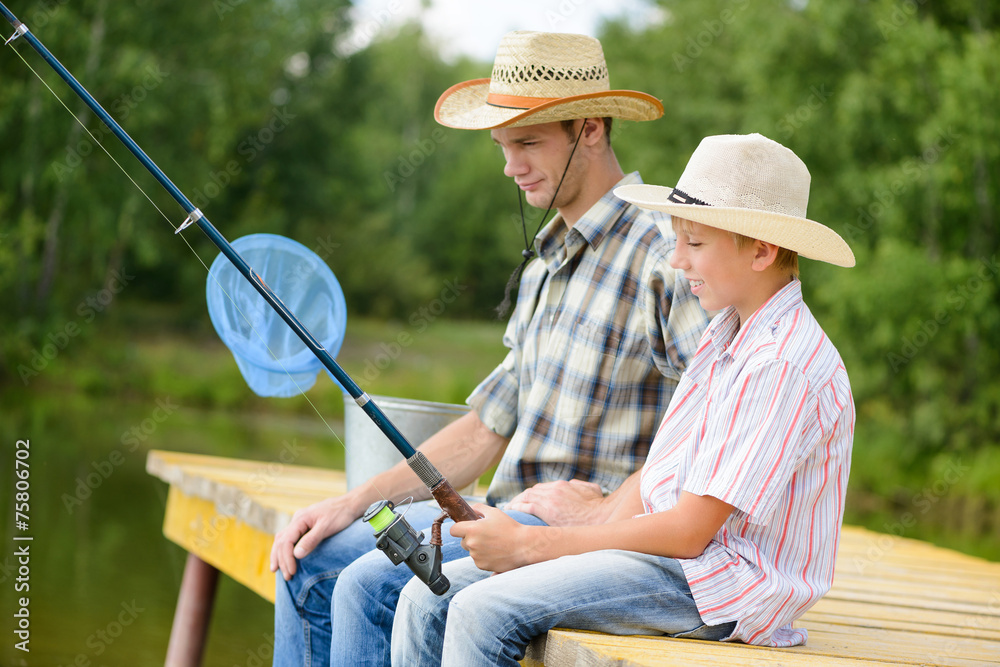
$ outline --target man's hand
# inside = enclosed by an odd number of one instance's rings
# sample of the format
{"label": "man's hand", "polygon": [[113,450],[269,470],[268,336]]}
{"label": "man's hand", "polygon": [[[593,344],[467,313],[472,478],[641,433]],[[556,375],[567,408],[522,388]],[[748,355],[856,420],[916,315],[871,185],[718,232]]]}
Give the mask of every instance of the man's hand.
{"label": "man's hand", "polygon": [[475,563],[480,569],[497,573],[511,570],[538,561],[538,548],[545,527],[522,525],[500,510],[477,502],[472,508],[484,517],[476,521],[463,521],[454,524],[450,530],[452,536],[461,538],[461,546],[469,552]]}
{"label": "man's hand", "polygon": [[604,495],[600,486],[594,483],[578,480],[539,483],[516,496],[506,505],[506,509],[522,512],[536,516],[551,526],[591,525],[601,523],[606,519],[607,513],[603,507]]}
{"label": "man's hand", "polygon": [[324,539],[341,531],[358,518],[355,511],[351,508],[347,496],[327,499],[295,512],[289,524],[275,536],[270,556],[270,568],[273,572],[280,568],[286,581],[290,580],[297,570],[297,560],[306,556],[314,550]]}

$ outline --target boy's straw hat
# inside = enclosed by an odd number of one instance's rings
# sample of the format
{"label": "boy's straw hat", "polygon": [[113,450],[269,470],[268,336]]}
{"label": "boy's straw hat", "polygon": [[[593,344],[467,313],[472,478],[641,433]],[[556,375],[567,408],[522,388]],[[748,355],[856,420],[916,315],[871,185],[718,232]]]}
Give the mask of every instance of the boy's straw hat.
{"label": "boy's straw hat", "polygon": [[575,34],[517,31],[506,34],[498,47],[491,78],[466,81],[451,87],[440,96],[435,109],[435,119],[443,125],[461,129],[486,129],[532,125],[556,121],[608,117],[630,120],[654,120],[663,114],[663,106],[657,99],[645,93],[626,90],[611,90],[607,68],[600,42],[594,38]]}
{"label": "boy's straw hat", "polygon": [[807,167],[791,150],[759,134],[710,136],[703,139],[690,159],[675,188],[651,185],[626,185],[615,189],[615,195],[642,208],[652,209],[777,245],[796,252],[801,256],[845,267],[855,266],[855,258],[848,244],[830,228],[806,218],[810,179]]}

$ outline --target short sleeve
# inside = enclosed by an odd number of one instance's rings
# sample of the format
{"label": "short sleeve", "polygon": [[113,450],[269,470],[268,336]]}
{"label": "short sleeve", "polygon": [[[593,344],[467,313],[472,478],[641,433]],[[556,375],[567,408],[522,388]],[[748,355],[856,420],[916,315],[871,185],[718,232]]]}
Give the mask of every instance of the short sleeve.
{"label": "short sleeve", "polygon": [[512,436],[516,428],[518,420],[518,410],[519,386],[515,351],[511,349],[503,362],[472,392],[467,401],[471,408],[476,411],[484,425],[500,436],[508,438]]}

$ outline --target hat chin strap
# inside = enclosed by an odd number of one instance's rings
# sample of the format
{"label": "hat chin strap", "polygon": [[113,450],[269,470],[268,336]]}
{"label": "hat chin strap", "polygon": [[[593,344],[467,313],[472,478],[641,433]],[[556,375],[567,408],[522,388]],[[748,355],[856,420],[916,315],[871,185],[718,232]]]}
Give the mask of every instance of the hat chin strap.
{"label": "hat chin strap", "polygon": [[[534,258],[536,254],[527,235],[525,217],[523,207],[523,193],[515,183],[518,194],[519,208],[525,247],[521,254],[523,259],[519,266],[512,272],[505,287],[504,300],[495,308],[498,318],[503,318],[508,314],[511,304],[510,296],[514,286],[518,284],[524,269],[529,261]],[[548,206],[531,238],[533,240],[540,231],[553,207],[559,191],[563,183],[588,120],[584,117],[581,129],[576,138],[565,168]]]}

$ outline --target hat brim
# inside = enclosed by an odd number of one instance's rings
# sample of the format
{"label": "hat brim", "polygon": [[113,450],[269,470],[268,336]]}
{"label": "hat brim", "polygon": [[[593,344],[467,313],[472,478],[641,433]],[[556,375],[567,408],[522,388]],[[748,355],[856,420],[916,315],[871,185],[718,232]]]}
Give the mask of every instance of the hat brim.
{"label": "hat brim", "polygon": [[676,203],[668,199],[674,188],[645,184],[634,184],[619,187],[613,191],[616,196],[641,208],[654,210],[773,244],[797,252],[800,256],[848,268],[855,266],[856,262],[853,252],[845,241],[835,232],[823,224],[804,218],[766,211],[746,208],[709,206]]}
{"label": "hat brim", "polygon": [[489,78],[466,81],[455,85],[444,92],[437,102],[434,113],[435,119],[443,125],[459,129],[492,129],[504,127],[516,127],[583,118],[611,117],[626,120],[642,121],[658,119],[663,113],[662,103],[653,96],[638,91],[622,90],[611,90],[555,99],[529,108],[515,108],[492,105],[487,102],[490,82]]}

